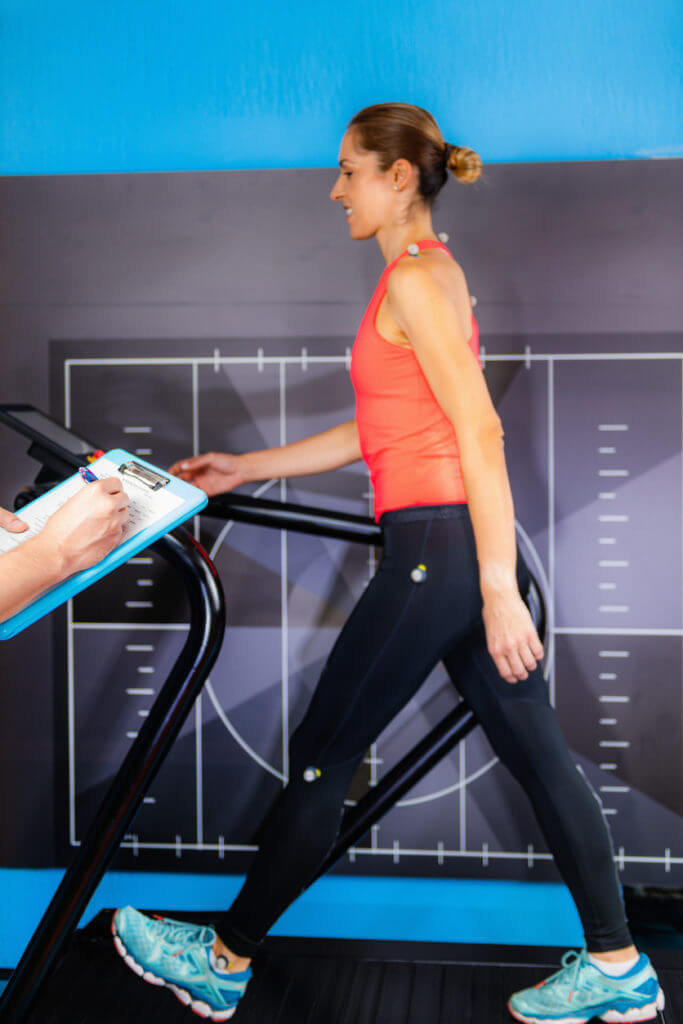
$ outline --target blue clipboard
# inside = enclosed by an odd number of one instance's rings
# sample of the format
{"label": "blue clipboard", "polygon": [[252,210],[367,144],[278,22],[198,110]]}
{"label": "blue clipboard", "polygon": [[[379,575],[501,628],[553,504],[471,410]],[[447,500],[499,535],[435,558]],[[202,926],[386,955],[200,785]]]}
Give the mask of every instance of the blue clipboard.
{"label": "blue clipboard", "polygon": [[[120,449],[113,449],[87,466],[97,475],[98,465],[106,460],[117,467],[126,466],[130,476],[122,482],[127,490],[127,479],[131,481],[129,494],[136,488],[147,487],[146,498],[152,502],[157,500],[167,506],[170,502],[168,496],[173,496],[175,506],[157,520],[129,537],[94,566],[78,572],[41,595],[23,609],[0,624],[0,640],[9,639],[114,569],[204,508],[209,500],[202,490],[171,475],[137,456]],[[50,491],[21,509],[20,515],[51,496],[59,489],[79,478],[77,473],[63,481]],[[155,499],[156,493],[167,497]],[[157,478],[156,486],[152,486],[153,478]]]}

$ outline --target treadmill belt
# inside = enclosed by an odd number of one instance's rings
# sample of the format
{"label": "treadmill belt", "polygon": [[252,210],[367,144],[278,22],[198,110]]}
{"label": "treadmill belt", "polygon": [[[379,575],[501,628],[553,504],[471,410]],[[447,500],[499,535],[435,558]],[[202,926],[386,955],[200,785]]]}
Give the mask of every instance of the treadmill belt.
{"label": "treadmill belt", "polygon": [[[290,939],[272,937],[254,962],[254,974],[232,1020],[237,1024],[510,1024],[512,1019],[505,1008],[506,999],[514,990],[535,984],[558,966],[558,950],[507,949],[506,959],[518,962],[492,963],[457,962],[484,958],[481,947],[466,947],[437,943],[418,943],[413,949],[408,942]],[[100,912],[85,928],[76,932],[67,951],[30,1013],[27,1024],[133,1024],[163,1020],[166,1024],[188,1024],[199,1019],[169,991],[141,981],[115,952],[110,934],[111,909]],[[670,966],[662,967],[654,957],[668,1004],[658,1019],[661,1024],[683,1022],[683,973],[669,953]],[[205,914],[186,915],[173,911],[170,916],[200,921]],[[417,962],[407,959],[411,949]]]}

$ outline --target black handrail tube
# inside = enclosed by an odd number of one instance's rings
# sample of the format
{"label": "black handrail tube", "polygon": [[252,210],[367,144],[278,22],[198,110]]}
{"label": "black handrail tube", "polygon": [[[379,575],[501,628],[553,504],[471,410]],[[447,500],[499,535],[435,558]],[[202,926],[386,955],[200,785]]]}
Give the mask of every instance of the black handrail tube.
{"label": "black handrail tube", "polygon": [[449,753],[478,723],[474,713],[465,702],[461,701],[455,709],[451,712],[399,762],[351,809],[344,813],[338,837],[315,877],[319,878],[359,839],[409,790],[435,765]]}
{"label": "black handrail tube", "polygon": [[185,531],[179,530],[154,543],[153,547],[183,575],[191,609],[190,626],[186,642],[170,674],[109,789],[80,847],[42,918],[0,1001],[0,1018],[4,1024],[17,1024],[24,1019],[40,987],[56,963],[136,814],[143,796],[156,775],[190,711],[219,652],[225,628],[225,605],[222,587],[214,567],[201,547]]}
{"label": "black handrail tube", "polygon": [[313,535],[329,536],[338,539],[380,546],[384,543],[382,531],[370,517],[325,510],[314,506],[308,506],[236,494],[229,492],[211,498],[203,514],[218,518]]}

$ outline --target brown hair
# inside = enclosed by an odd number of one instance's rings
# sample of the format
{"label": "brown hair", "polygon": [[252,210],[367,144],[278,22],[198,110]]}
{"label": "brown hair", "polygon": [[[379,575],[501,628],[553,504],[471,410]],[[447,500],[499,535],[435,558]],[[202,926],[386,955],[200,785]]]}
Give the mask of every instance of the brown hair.
{"label": "brown hair", "polygon": [[386,171],[398,158],[404,158],[417,167],[419,172],[419,194],[430,206],[447,180],[449,168],[460,182],[467,184],[478,180],[482,170],[482,160],[476,152],[466,147],[447,144],[434,118],[427,110],[411,104],[395,102],[376,104],[362,109],[349,122],[346,130],[352,130],[361,148],[377,153],[380,171]]}

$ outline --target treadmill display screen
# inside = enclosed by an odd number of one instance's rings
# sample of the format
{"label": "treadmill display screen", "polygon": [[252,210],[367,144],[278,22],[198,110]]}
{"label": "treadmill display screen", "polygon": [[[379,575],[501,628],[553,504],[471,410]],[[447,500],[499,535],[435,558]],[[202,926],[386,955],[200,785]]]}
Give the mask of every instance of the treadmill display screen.
{"label": "treadmill display screen", "polygon": [[8,414],[31,429],[47,438],[68,451],[78,455],[91,453],[94,447],[91,443],[78,436],[36,409],[30,408],[20,409],[15,408],[10,411],[6,410]]}

